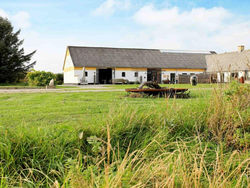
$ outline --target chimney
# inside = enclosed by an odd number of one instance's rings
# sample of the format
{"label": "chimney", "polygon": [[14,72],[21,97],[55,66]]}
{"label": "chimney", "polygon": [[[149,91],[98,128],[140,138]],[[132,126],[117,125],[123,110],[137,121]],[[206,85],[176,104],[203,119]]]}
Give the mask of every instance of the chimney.
{"label": "chimney", "polygon": [[238,48],[238,52],[240,52],[244,51],[244,45],[239,45]]}

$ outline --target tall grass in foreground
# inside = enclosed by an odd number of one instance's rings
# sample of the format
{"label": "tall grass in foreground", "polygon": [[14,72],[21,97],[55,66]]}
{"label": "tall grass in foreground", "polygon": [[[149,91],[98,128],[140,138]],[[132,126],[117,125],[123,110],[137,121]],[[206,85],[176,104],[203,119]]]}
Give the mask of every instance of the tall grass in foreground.
{"label": "tall grass in foreground", "polygon": [[249,166],[250,162],[249,153],[249,87],[242,87],[238,85],[234,85],[227,90],[216,89],[213,94],[208,104],[204,105],[187,103],[183,104],[178,103],[178,99],[166,99],[161,109],[153,105],[149,109],[142,106],[137,107],[130,105],[122,104],[118,107],[110,109],[109,115],[105,119],[101,125],[97,125],[97,128],[89,127],[79,127],[75,130],[51,129],[46,129],[36,134],[36,129],[33,130],[20,126],[20,130],[10,128],[6,128],[0,139],[0,174],[1,180],[0,187],[10,186],[29,187],[51,187],[163,187],[249,187]]}
{"label": "tall grass in foreground", "polygon": [[[99,140],[100,154],[97,158],[96,164],[86,165],[82,162],[73,164],[69,173],[63,185],[69,185],[73,187],[168,187],[249,187],[249,171],[250,159],[248,153],[249,146],[248,142],[249,130],[249,88],[239,87],[234,91],[232,87],[227,91],[215,90],[209,106],[200,113],[190,111],[185,114],[182,108],[172,104],[165,109],[164,113],[150,112],[138,113],[140,109],[131,109],[128,107],[121,109],[118,113],[112,112],[110,118],[107,124],[107,135],[106,140]],[[120,156],[119,152],[123,151],[127,151]],[[188,130],[184,128],[188,125]],[[111,160],[109,156],[113,156]],[[229,91],[234,92],[229,94]],[[193,110],[196,108],[192,106]]]}
{"label": "tall grass in foreground", "polygon": [[[244,156],[235,150],[230,155],[223,153],[223,147],[218,145],[215,151],[210,149],[208,145],[203,146],[203,144],[199,142],[199,138],[195,138],[196,143],[192,146],[188,146],[188,142],[182,141],[172,143],[176,149],[170,152],[162,152],[161,154],[149,159],[145,156],[145,150],[139,150],[132,152],[128,151],[124,157],[120,160],[119,159],[109,162],[107,157],[102,158],[97,165],[88,166],[87,170],[81,171],[85,166],[81,163],[75,163],[71,168],[66,179],[66,183],[63,184],[64,186],[69,185],[71,187],[151,187],[233,187],[247,187],[249,183],[248,174],[249,176],[249,159]],[[211,161],[207,155],[211,155],[211,153],[215,153],[215,159]],[[100,163],[104,164],[103,170],[100,169]]]}

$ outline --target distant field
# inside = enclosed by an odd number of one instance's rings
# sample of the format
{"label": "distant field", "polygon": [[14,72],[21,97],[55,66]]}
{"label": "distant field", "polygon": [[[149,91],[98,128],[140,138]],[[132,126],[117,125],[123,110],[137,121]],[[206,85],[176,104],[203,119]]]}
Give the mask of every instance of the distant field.
{"label": "distant field", "polygon": [[[208,126],[213,126],[215,121],[222,123],[229,117],[229,111],[221,114],[217,119],[215,111],[221,107],[221,111],[227,109],[226,104],[219,101],[220,95],[216,96],[212,88],[221,88],[216,85],[201,84],[197,86],[183,85],[166,85],[170,87],[197,88],[191,91],[191,99],[139,98],[129,98],[125,92],[117,91],[113,92],[79,93],[44,93],[0,94],[0,186],[27,186],[31,187],[61,185],[72,187],[102,187],[107,184],[111,187],[140,187],[140,184],[149,187],[153,187],[157,184],[162,188],[167,179],[171,185],[189,187],[196,185],[217,187],[223,185],[222,187],[234,186],[245,187],[249,181],[246,169],[249,164],[248,147],[242,147],[227,145],[228,141],[218,141],[209,130]],[[241,126],[245,125],[249,112],[249,103],[246,110],[237,111],[241,114]],[[105,87],[121,89],[133,87],[138,85],[111,85]],[[222,166],[215,166],[219,161]],[[238,123],[236,115],[234,121]]]}

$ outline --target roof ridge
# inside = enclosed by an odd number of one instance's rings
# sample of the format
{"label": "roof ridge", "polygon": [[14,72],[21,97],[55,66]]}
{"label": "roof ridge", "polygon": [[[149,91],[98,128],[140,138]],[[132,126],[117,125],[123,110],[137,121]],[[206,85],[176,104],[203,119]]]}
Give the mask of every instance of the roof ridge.
{"label": "roof ridge", "polygon": [[87,48],[104,49],[116,49],[133,50],[143,50],[160,51],[162,53],[189,53],[206,54],[213,54],[211,53],[215,51],[196,50],[183,50],[167,49],[160,49],[154,48],[156,49],[150,48],[135,48],[119,47],[105,47],[89,46],[66,46],[69,48]]}
{"label": "roof ridge", "polygon": [[120,49],[135,50],[158,50],[160,49],[145,48],[134,48],[120,47],[109,47],[95,46],[66,46],[69,48],[73,47],[74,48],[95,48],[110,49]]}
{"label": "roof ridge", "polygon": [[248,50],[244,50],[241,52],[237,51],[225,52],[223,53],[239,53],[250,52],[250,49],[246,49]]}
{"label": "roof ridge", "polygon": [[250,49],[246,50],[245,50],[241,52],[237,51],[226,52],[215,54],[216,55],[220,55],[233,54],[239,54],[246,53],[250,52]]}

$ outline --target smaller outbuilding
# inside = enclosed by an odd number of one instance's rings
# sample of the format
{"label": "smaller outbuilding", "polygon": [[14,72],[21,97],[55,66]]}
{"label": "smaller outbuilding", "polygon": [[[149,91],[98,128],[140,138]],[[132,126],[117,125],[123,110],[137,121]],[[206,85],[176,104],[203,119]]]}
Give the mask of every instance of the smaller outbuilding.
{"label": "smaller outbuilding", "polygon": [[238,51],[233,52],[229,52],[221,54],[217,54],[207,55],[206,57],[207,69],[207,73],[214,75],[214,79],[218,82],[229,82],[233,80],[234,79],[238,80],[243,83],[247,80],[248,82],[250,79],[250,50],[244,50],[244,46],[242,46],[244,45],[238,46]]}

